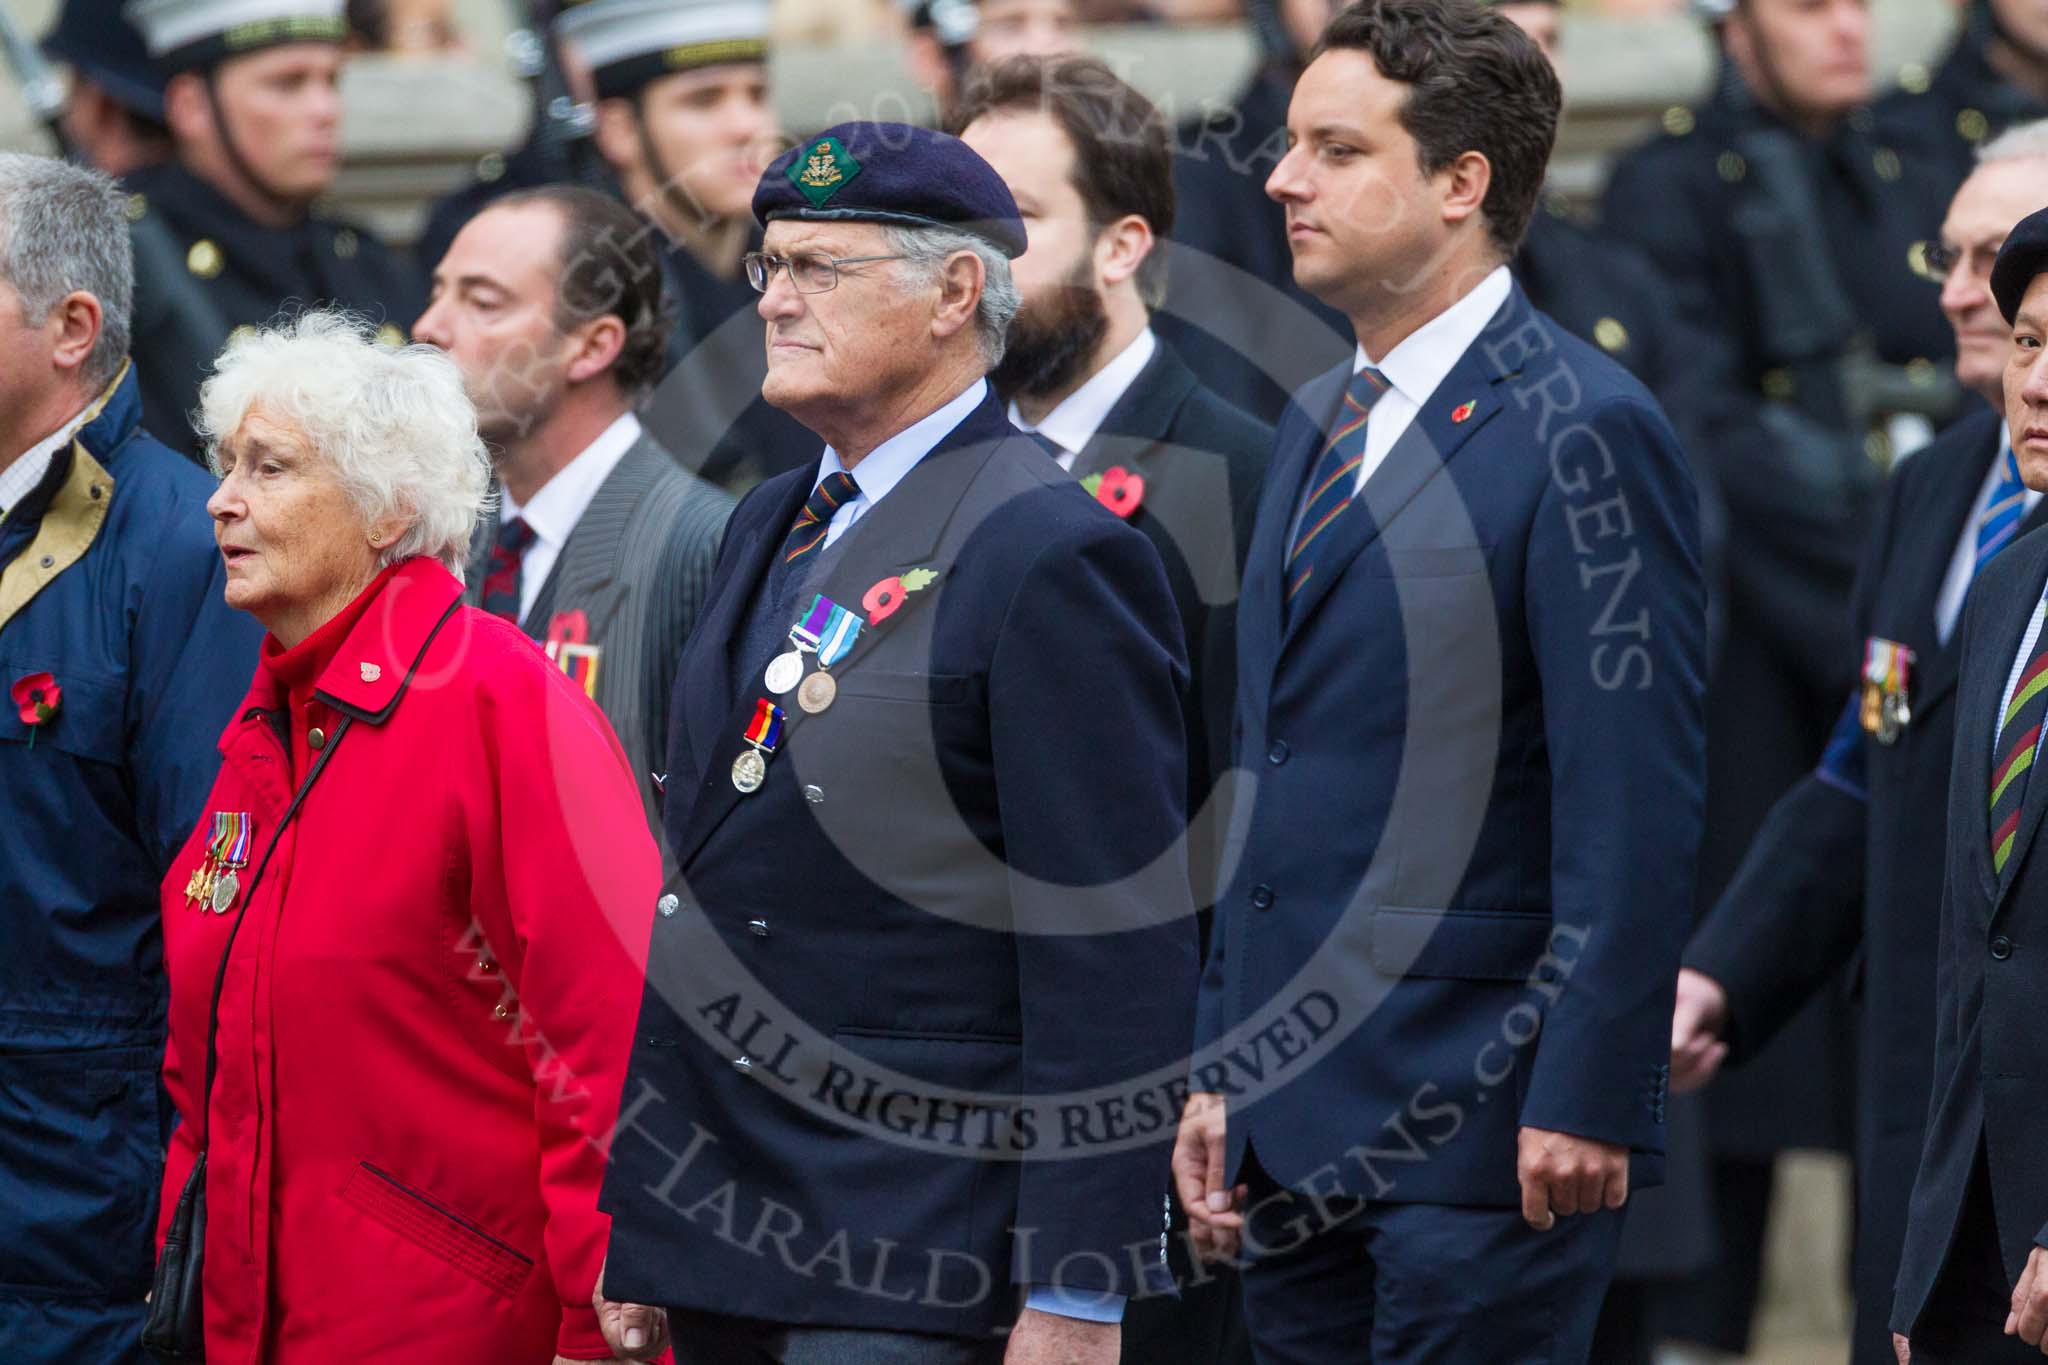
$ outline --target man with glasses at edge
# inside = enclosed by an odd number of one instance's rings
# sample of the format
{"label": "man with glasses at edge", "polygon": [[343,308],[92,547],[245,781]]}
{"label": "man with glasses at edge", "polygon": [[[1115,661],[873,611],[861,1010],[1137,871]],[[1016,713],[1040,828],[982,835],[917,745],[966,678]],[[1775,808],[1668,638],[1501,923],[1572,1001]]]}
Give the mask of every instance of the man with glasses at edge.
{"label": "man with glasses at edge", "polygon": [[1673,1089],[1705,1086],[1725,1060],[1742,1061],[1762,1047],[1859,952],[1857,1130],[1854,1365],[1890,1365],[1894,1355],[1887,1320],[1927,1112],[1933,1061],[1934,967],[1960,660],[1956,627],[1976,571],[2021,535],[2048,521],[2039,493],[2022,486],[2003,418],[2002,381],[2012,336],[1990,291],[1990,271],[1999,247],[2014,224],[2048,202],[2048,121],[2015,129],[1982,148],[1977,169],[1952,200],[1940,238],[1922,252],[1957,340],[1957,377],[1982,402],[1899,468],[1890,481],[1853,595],[1859,678],[1818,766],[1777,803],[1727,891],[1691,941],[1680,977],[1673,1031]]}

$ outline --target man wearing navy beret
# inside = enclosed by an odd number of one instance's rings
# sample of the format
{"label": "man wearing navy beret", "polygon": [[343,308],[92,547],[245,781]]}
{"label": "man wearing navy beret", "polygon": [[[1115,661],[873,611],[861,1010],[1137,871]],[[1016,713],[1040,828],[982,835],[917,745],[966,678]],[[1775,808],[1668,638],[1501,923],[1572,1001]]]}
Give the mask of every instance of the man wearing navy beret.
{"label": "man wearing navy beret", "polygon": [[[2044,584],[2048,584],[2048,536],[2037,529],[1984,565],[1965,601],[1948,810],[1948,837],[1937,954],[1933,1092],[1920,1168],[1913,1190],[1891,1317],[1896,1353],[1921,1365],[1982,1365],[2041,1358],[2048,1338],[2048,1167],[2040,1158],[2048,1117],[2041,1098],[2048,1071],[2039,1042],[2040,1005],[2048,980],[2048,865],[2035,862],[2048,784],[2036,771],[2048,703],[2048,631],[2044,631]],[[2048,209],[2019,221],[1998,251],[1990,289],[2013,334],[2003,389],[2005,414],[2021,481],[2030,489],[2048,490]]]}
{"label": "man wearing navy beret", "polygon": [[809,466],[759,485],[734,512],[700,622],[682,657],[672,709],[664,822],[679,868],[657,904],[645,994],[603,1204],[615,1221],[600,1306],[619,1352],[642,1357],[673,1340],[680,1362],[1114,1363],[1125,1303],[1163,1284],[1166,1153],[1181,1098],[1194,988],[1195,938],[1185,852],[1184,641],[1159,553],[1011,425],[987,381],[1019,303],[1008,263],[1027,248],[1018,208],[998,174],[956,138],[903,125],[854,123],[806,140],[767,169],[752,204],[765,238],[747,262],[767,331],[765,397],[817,434],[823,453]]}

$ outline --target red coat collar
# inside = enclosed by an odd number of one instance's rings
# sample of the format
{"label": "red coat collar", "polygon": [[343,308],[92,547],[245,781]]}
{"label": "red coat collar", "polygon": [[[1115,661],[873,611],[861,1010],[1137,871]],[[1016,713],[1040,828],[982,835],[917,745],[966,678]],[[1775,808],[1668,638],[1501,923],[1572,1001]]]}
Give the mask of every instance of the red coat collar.
{"label": "red coat collar", "polygon": [[[353,628],[314,687],[314,695],[337,710],[368,724],[383,724],[395,708],[436,630],[462,599],[462,584],[433,558],[417,557],[399,566]],[[271,711],[283,704],[282,689],[268,670],[260,669],[228,735],[232,735],[253,711]]]}

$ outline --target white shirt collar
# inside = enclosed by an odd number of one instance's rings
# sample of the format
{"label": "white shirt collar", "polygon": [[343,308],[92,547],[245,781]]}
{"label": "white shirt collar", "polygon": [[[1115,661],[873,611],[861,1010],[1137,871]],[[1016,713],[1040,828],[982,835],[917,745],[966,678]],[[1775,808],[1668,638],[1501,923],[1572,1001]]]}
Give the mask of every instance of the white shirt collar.
{"label": "white shirt collar", "polygon": [[525,505],[516,502],[508,492],[501,492],[500,525],[521,518],[534,532],[537,540],[559,551],[597,493],[621,459],[641,437],[642,427],[635,414],[629,411],[617,418],[571,461],[537,490]]}
{"label": "white shirt collar", "polygon": [[0,472],[0,520],[4,518],[15,506],[41,483],[57,453],[69,443],[83,424],[86,414],[92,410],[88,407],[43,440],[35,444]]}
{"label": "white shirt collar", "polygon": [[1155,335],[1149,325],[1115,356],[1035,425],[1025,420],[1014,400],[1009,407],[1009,420],[1024,431],[1037,431],[1065,451],[1059,463],[1070,469],[1077,455],[1092,441],[1113,408],[1153,358],[1158,346]]}
{"label": "white shirt collar", "polygon": [[[868,507],[885,497],[917,463],[927,455],[985,399],[989,387],[983,377],[941,407],[875,447],[850,473],[862,493],[857,502]],[[829,474],[845,470],[838,452],[829,445],[825,448],[813,485],[813,491]]]}
{"label": "white shirt collar", "polygon": [[[1512,282],[1507,265],[1498,266],[1456,302],[1393,347],[1376,365],[1391,386],[1420,409],[1456,364],[1473,345],[1511,294]],[[1375,363],[1360,344],[1357,349],[1353,373]]]}

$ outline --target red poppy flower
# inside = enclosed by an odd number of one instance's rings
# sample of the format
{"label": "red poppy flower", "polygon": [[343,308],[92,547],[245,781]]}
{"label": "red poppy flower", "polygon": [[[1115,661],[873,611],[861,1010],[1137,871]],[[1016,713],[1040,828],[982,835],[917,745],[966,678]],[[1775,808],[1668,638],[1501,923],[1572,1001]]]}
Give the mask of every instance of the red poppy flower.
{"label": "red poppy flower", "polygon": [[1141,475],[1119,466],[1113,466],[1102,473],[1093,491],[1100,502],[1121,518],[1129,519],[1140,506],[1145,490],[1145,480]]}
{"label": "red poppy flower", "polygon": [[586,613],[581,608],[555,613],[551,619],[546,634],[546,641],[551,644],[565,643],[578,644],[588,643],[589,629]]}
{"label": "red poppy flower", "polygon": [[901,577],[891,576],[880,581],[871,587],[863,597],[862,604],[869,624],[876,624],[885,619],[899,608],[906,596]]}
{"label": "red poppy flower", "polygon": [[41,672],[23,676],[12,685],[10,695],[22,723],[30,727],[39,727],[55,715],[61,703],[61,689],[50,672]]}

